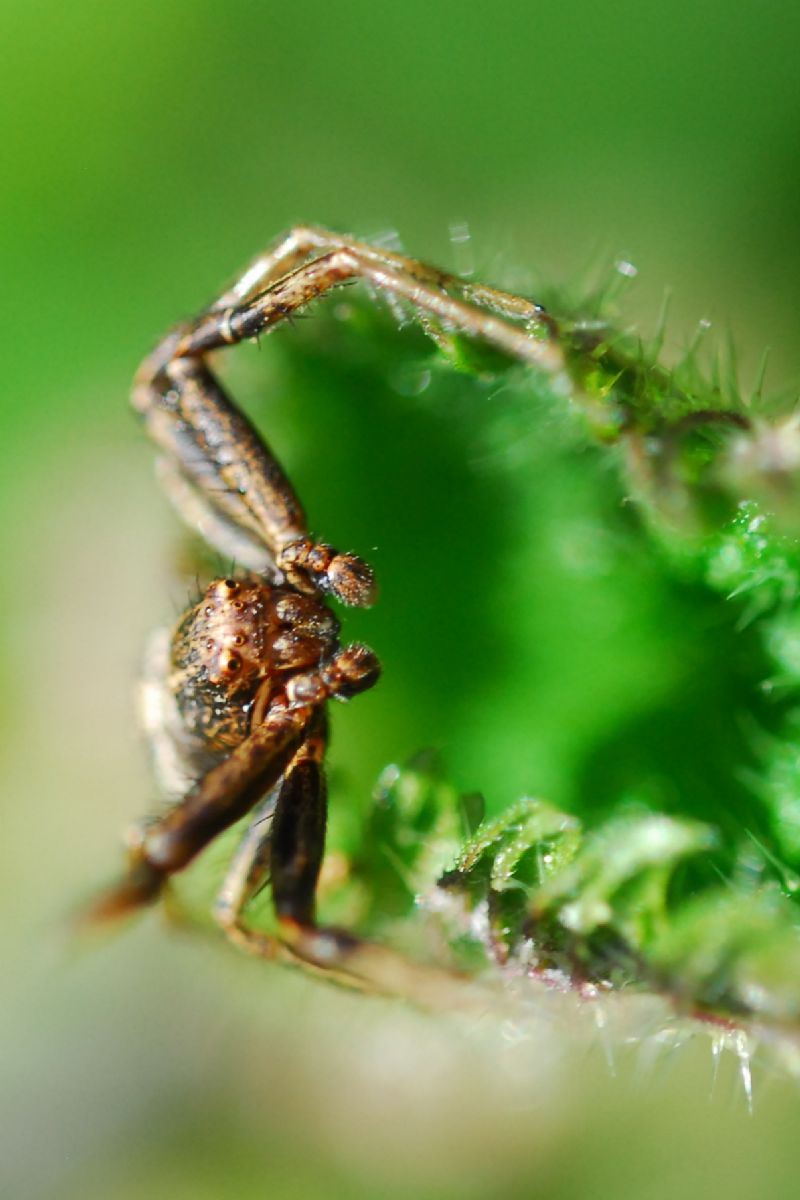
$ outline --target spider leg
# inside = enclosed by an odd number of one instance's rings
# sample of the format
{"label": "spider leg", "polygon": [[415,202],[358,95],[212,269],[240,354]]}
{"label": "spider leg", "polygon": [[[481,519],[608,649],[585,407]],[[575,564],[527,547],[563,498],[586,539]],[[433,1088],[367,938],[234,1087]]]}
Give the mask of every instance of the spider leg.
{"label": "spider leg", "polygon": [[451,287],[463,287],[463,281],[437,268],[397,253],[318,226],[298,224],[279,237],[268,249],[255,258],[235,280],[209,307],[209,311],[219,311],[254,298],[277,280],[294,271],[310,257],[338,250],[352,250],[377,265],[389,266],[402,271],[415,278],[443,289]]}
{"label": "spider leg", "polygon": [[271,839],[274,814],[277,801],[284,784],[281,779],[259,803],[253,811],[250,821],[231,862],[217,897],[214,908],[214,918],[229,940],[249,953],[266,959],[293,958],[278,939],[268,934],[252,930],[245,925],[243,913],[247,905],[269,880]]}
{"label": "spider leg", "polygon": [[208,494],[195,485],[180,468],[174,458],[164,454],[156,459],[156,475],[162,489],[185,524],[196,531],[207,544],[216,548],[226,559],[262,576],[276,584],[280,583],[282,578],[269,551],[260,539],[232,516],[213,503]]}
{"label": "spider leg", "polygon": [[485,285],[471,282],[409,257],[317,226],[296,225],[281,237],[266,251],[252,261],[231,286],[210,307],[216,312],[252,299],[277,279],[295,270],[313,253],[320,254],[337,250],[354,251],[364,261],[368,261],[377,267],[389,267],[431,287],[457,292],[470,301],[484,306],[505,317],[543,326],[551,333],[557,332],[555,321],[542,306],[526,298]]}
{"label": "spider leg", "polygon": [[253,809],[260,799],[276,785],[306,735],[315,710],[309,705],[288,706],[277,704],[266,712],[262,722],[218,765],[213,768],[177,803],[163,816],[143,826],[131,848],[128,872],[119,883],[99,898],[86,912],[85,920],[90,923],[118,917],[157,900],[168,878],[188,865],[211,841]]}
{"label": "spider leg", "polygon": [[[246,544],[255,538],[288,581],[304,592],[328,591],[347,604],[366,606],[373,602],[376,590],[372,570],[355,555],[338,553],[328,545],[315,543],[309,536],[305,514],[297,496],[269,447],[247,418],[234,405],[199,355],[170,359],[155,378],[141,374],[133,390],[133,403],[144,419],[148,433],[174,466],[171,493],[180,513],[196,526],[205,519],[204,531],[224,554],[234,548],[230,528],[242,529]],[[182,492],[173,483],[176,476],[192,490]],[[199,496],[202,512],[191,511]]]}
{"label": "spider leg", "polygon": [[276,704],[267,711],[262,722],[219,764],[210,770],[179,804],[146,831],[142,847],[143,855],[150,864],[165,874],[171,874],[184,868],[215,838],[249,812],[264,793],[273,787],[283,773],[305,735],[314,709],[308,705],[289,707]]}
{"label": "spider leg", "polygon": [[[324,252],[270,284],[265,290],[227,308],[212,307],[200,315],[190,326],[172,335],[160,357],[195,357],[260,335],[331,289],[358,278],[457,330],[484,340],[517,359],[554,374],[563,370],[563,357],[558,346],[550,340],[539,340],[502,317],[448,293],[445,287],[451,284],[466,294],[471,286],[420,264],[342,239],[342,245]],[[492,306],[510,316],[516,298],[507,296],[501,306],[502,293],[472,285],[471,292],[480,302],[494,296]],[[159,351],[151,362],[159,363]]]}
{"label": "spider leg", "polygon": [[316,670],[294,676],[286,686],[285,696],[267,707],[246,738],[232,749],[228,757],[208,771],[165,815],[141,827],[130,847],[129,873],[86,912],[87,922],[113,918],[157,900],[169,876],[185,868],[212,840],[246,815],[280,781],[302,744],[312,747],[314,754],[321,755],[325,750],[324,721],[320,705],[332,696],[346,699],[374,685],[381,669],[374,653],[364,646],[352,644],[341,649]]}
{"label": "spider leg", "polygon": [[[289,582],[306,592],[328,591],[347,604],[367,606],[376,598],[373,572],[362,560],[311,540],[300,502],[272,452],[242,413],[231,402],[205,362],[210,352],[257,336],[339,285],[357,278],[418,310],[432,337],[440,336],[441,328],[458,330],[483,339],[512,356],[555,375],[564,368],[562,352],[550,335],[555,331],[550,317],[535,303],[483,285],[472,284],[415,260],[318,228],[298,225],[253,263],[227,290],[195,319],[170,333],[137,372],[132,399],[150,434],[176,466],[169,491],[180,513],[225,553],[238,548],[234,528],[245,530],[244,561],[259,562],[259,554],[246,544],[254,535]],[[176,485],[176,474],[186,478],[193,491]],[[526,329],[511,322],[524,321]]]}
{"label": "spider leg", "polygon": [[[303,802],[308,793],[309,775],[308,760],[316,760],[320,769],[325,747],[325,726],[321,721],[313,738],[302,746],[282,779],[255,809],[226,875],[215,904],[214,916],[225,935],[236,946],[252,956],[268,960],[284,960],[312,971],[316,969],[313,964],[299,960],[282,938],[251,927],[245,919],[245,908],[269,881],[273,856],[274,815],[281,795],[290,806],[299,801],[304,811],[294,825],[301,830],[300,846],[305,846],[302,862],[297,851],[289,856],[288,872],[304,883],[303,898],[299,905],[312,922],[314,897],[324,847],[325,803],[316,812],[310,828],[304,828],[303,815],[308,816],[309,805]],[[283,842],[291,831],[284,828],[280,835]],[[309,834],[307,845],[302,838]]]}
{"label": "spider leg", "polygon": [[[407,1000],[428,1008],[485,1010],[487,999],[483,990],[454,972],[413,962],[399,953],[337,929],[317,926],[315,916],[315,895],[323,857],[327,809],[327,792],[322,762],[327,742],[322,713],[288,767],[283,778],[256,813],[245,834],[218,897],[215,916],[229,940],[254,957],[287,960],[334,981],[353,987]],[[279,929],[278,937],[252,928],[245,918],[246,906],[271,875],[273,902]]]}

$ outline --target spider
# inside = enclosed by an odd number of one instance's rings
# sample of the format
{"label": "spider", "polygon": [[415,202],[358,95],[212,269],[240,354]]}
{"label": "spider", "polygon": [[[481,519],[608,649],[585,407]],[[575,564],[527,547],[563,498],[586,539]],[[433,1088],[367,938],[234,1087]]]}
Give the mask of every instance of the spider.
{"label": "spider", "polygon": [[[312,540],[300,501],[264,439],[227,396],[208,364],[212,352],[261,335],[337,286],[358,279],[417,312],[429,334],[442,340],[452,330],[484,340],[506,354],[554,375],[564,368],[550,316],[532,301],[454,277],[423,263],[317,227],[295,227],[250,265],[206,310],[168,333],[136,373],[131,401],[160,452],[160,478],[177,512],[215,548],[247,569],[215,581],[180,619],[172,635],[156,634],[148,652],[142,691],[144,721],[163,788],[172,802],[164,813],[137,826],[128,839],[128,872],[94,903],[89,917],[97,921],[129,913],[158,900],[171,876],[187,867],[219,834],[247,816],[250,820],[219,893],[214,915],[227,936],[246,951],[267,959],[285,959],[370,990],[429,996],[453,980],[450,973],[412,963],[387,948],[315,922],[315,893],[323,856],[326,824],[325,754],[328,734],[326,701],[346,700],[375,685],[381,671],[376,655],[364,645],[339,643],[339,621],[326,603],[327,596],[350,606],[370,606],[377,596],[373,571],[360,557]],[[272,936],[251,927],[246,920],[247,904],[270,881],[278,933]]]}

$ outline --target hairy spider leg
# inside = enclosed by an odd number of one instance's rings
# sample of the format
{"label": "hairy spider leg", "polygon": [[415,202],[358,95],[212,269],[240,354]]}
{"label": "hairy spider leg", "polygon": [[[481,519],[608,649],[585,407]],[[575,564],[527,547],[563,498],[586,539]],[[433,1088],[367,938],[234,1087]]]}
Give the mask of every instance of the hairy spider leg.
{"label": "hairy spider leg", "polygon": [[[548,340],[540,340],[498,316],[448,294],[445,290],[406,270],[348,246],[325,252],[296,268],[247,300],[224,309],[212,307],[167,342],[166,350],[172,357],[195,356],[258,336],[332,289],[354,279],[360,279],[455,329],[484,340],[513,357],[553,374],[562,371],[563,359],[559,346]],[[159,351],[151,362],[159,363]]]}
{"label": "hairy spider leg", "polygon": [[340,649],[317,669],[293,676],[286,688],[288,699],[281,697],[269,705],[246,738],[231,750],[229,756],[206,773],[165,815],[142,828],[131,849],[129,873],[91,908],[87,915],[89,921],[111,918],[157,900],[168,877],[182,870],[215,838],[245,816],[277,785],[303,741],[324,752],[325,739],[323,704],[335,696],[347,698],[375,684],[381,670],[375,653],[360,644],[350,644]]}
{"label": "hairy spider leg", "polygon": [[[247,827],[232,858],[214,904],[214,917],[228,936],[235,940],[237,932],[247,933],[241,927],[245,906],[269,883],[270,869],[270,848],[272,828],[276,805],[283,785],[282,778],[254,808]],[[290,764],[287,775],[292,769]]]}
{"label": "hairy spider leg", "polygon": [[290,707],[276,704],[268,710],[262,722],[219,764],[213,768],[176,804],[163,816],[144,827],[131,850],[128,874],[90,907],[86,915],[87,922],[101,921],[122,915],[157,900],[169,876],[183,869],[215,838],[244,816],[276,785],[304,738],[315,709],[309,705]]}
{"label": "hairy spider leg", "polygon": [[[220,890],[214,916],[227,937],[238,947],[256,958],[287,961],[346,986],[408,1000],[429,1008],[485,1011],[488,993],[456,972],[411,961],[402,954],[339,929],[316,924],[315,899],[324,850],[327,809],[327,792],[323,764],[327,738],[322,713],[290,764],[282,780],[255,811]],[[269,879],[278,926],[277,936],[255,929],[247,922],[244,910]]]}
{"label": "hairy spider leg", "polygon": [[[312,542],[302,508],[279,463],[244,416],[233,406],[203,360],[209,352],[257,336],[331,289],[358,277],[395,298],[407,301],[428,318],[427,330],[436,337],[430,318],[483,339],[514,356],[555,374],[563,368],[562,352],[554,342],[535,339],[503,318],[522,319],[530,326],[552,322],[540,305],[483,285],[469,284],[438,269],[322,229],[299,225],[253,262],[233,285],[195,319],[169,334],[141,366],[134,386],[133,401],[154,440],[179,467],[165,472],[168,493],[180,514],[221,550],[257,569],[271,570],[272,560],[294,586],[331,592],[346,604],[367,605],[374,601],[376,589],[371,569],[354,555],[339,555],[330,547]],[[457,289],[484,309],[447,294],[447,288]],[[262,554],[252,536],[263,541],[269,557]],[[320,256],[304,262],[315,250]]]}
{"label": "hairy spider leg", "polygon": [[275,585],[281,584],[283,578],[263,541],[232,516],[213,504],[205,493],[193,484],[176,459],[165,453],[156,459],[156,476],[162,489],[185,524],[196,531],[207,544],[214,547],[228,560],[258,574]]}
{"label": "hairy spider leg", "polygon": [[199,354],[170,359],[156,376],[138,379],[132,401],[143,417],[150,437],[165,453],[191,489],[182,495],[174,484],[172,494],[182,516],[191,516],[193,502],[207,519],[205,531],[224,554],[236,549],[238,543],[228,536],[229,528],[243,530],[247,542],[260,542],[288,581],[304,592],[328,591],[347,604],[366,606],[374,601],[376,589],[372,569],[354,554],[340,554],[330,546],[314,542],[308,534],[305,512],[278,461],[249,420],[236,408]]}
{"label": "hairy spider leg", "polygon": [[323,766],[327,742],[326,722],[321,714],[312,735],[301,746],[282,781],[277,800],[271,836],[270,871],[273,904],[281,929],[288,923],[312,927],[315,921],[315,895],[324,852],[327,812],[327,789]]}
{"label": "hairy spider leg", "polygon": [[355,252],[363,262],[370,262],[376,267],[388,267],[430,287],[459,293],[462,297],[489,308],[503,316],[525,322],[530,326],[542,326],[552,334],[557,332],[555,320],[542,305],[523,297],[482,284],[474,283],[404,255],[360,241],[348,235],[339,234],[318,226],[296,225],[282,236],[267,250],[253,260],[234,282],[210,307],[213,311],[223,310],[252,299],[276,280],[295,270],[313,253],[320,254],[338,250]]}
{"label": "hairy spider leg", "polygon": [[260,798],[277,783],[303,740],[325,747],[325,735],[309,738],[309,730],[318,731],[322,719],[321,706],[332,697],[347,698],[374,685],[379,676],[380,666],[374,652],[359,644],[348,644],[315,669],[294,676],[285,687],[288,701],[281,696],[267,707],[263,717],[224,761],[212,768],[192,790],[164,817],[146,830],[140,851],[152,866],[168,875],[181,870],[214,838],[249,812]]}

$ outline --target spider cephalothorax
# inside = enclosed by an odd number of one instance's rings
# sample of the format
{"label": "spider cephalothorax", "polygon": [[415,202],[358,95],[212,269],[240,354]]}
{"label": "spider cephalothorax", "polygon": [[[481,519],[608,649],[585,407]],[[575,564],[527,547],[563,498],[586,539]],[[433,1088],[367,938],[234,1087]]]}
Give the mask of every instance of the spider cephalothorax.
{"label": "spider cephalothorax", "polygon": [[[131,401],[160,451],[160,480],[180,514],[218,551],[242,564],[249,573],[216,580],[180,620],[173,636],[157,635],[148,654],[142,716],[172,808],[133,831],[128,874],[96,903],[91,914],[99,919],[126,912],[156,900],[170,876],[184,868],[222,832],[246,816],[250,821],[222,888],[216,911],[220,924],[235,943],[262,957],[288,957],[366,986],[420,996],[453,977],[422,971],[386,949],[316,925],[313,903],[324,849],[326,798],[323,764],[327,741],[326,701],[349,698],[374,685],[380,672],[377,658],[367,647],[338,643],[339,623],[322,596],[360,607],[374,603],[376,591],[372,569],[355,554],[343,553],[310,537],[303,507],[266,442],[225,393],[209,366],[209,353],[260,335],[331,289],[358,277],[422,314],[427,332],[444,342],[451,330],[480,338],[509,355],[553,374],[564,369],[549,315],[532,301],[459,279],[420,262],[317,228],[296,227],[256,261],[208,309],[168,334],[137,372]],[[269,879],[280,933],[273,937],[252,929],[245,921],[246,905]]]}
{"label": "spider cephalothorax", "polygon": [[338,643],[339,621],[319,599],[301,594],[289,586],[275,586],[255,577],[220,579],[212,582],[197,604],[182,616],[172,641],[168,687],[174,695],[185,734],[200,741],[205,751],[222,752],[242,741],[251,727],[259,725],[270,704],[293,704],[352,695],[376,682],[379,669],[375,656],[364,647],[350,647],[344,653]]}

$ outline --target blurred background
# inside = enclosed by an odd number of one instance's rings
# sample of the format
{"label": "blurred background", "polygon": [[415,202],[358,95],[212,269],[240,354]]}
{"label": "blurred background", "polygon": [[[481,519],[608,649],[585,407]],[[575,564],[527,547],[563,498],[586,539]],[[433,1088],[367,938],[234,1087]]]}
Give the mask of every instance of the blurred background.
{"label": "blurred background", "polygon": [[[297,219],[377,237],[396,232],[409,253],[524,290],[575,284],[590,263],[631,262],[638,272],[620,316],[650,334],[668,288],[672,296],[666,355],[679,353],[704,318],[735,338],[745,384],[769,344],[773,387],[798,375],[797,312],[800,305],[800,9],[772,2],[503,4],[496,11],[445,2],[392,5],[166,0],[161,3],[1,3],[3,59],[0,267],[3,286],[2,641],[2,1024],[0,1028],[0,1193],[12,1197],[486,1196],[629,1197],[795,1194],[799,1090],[772,1070],[757,1074],[754,1114],[749,1116],[734,1056],[724,1056],[715,1086],[708,1040],[699,1037],[668,1057],[617,1048],[610,1063],[601,1036],[573,1037],[564,1016],[547,1011],[523,1029],[436,1020],[239,959],[216,942],[169,933],[153,915],[119,937],[77,953],[67,940],[67,916],[119,863],[118,831],[156,799],[132,716],[131,692],[144,635],[183,605],[172,567],[181,536],[152,480],[152,456],[125,405],[131,372],[164,328],[199,307],[258,249]],[[430,387],[393,366],[369,395],[330,352],[324,393],[309,385],[289,333],[231,367],[243,394],[262,399],[263,422],[324,537],[372,557],[383,583],[382,605],[346,626],[379,650],[387,672],[379,690],[336,716],[334,825],[365,800],[380,768],[434,744],[459,788],[483,791],[494,812],[528,790],[568,805],[594,787],[600,804],[630,785],[669,807],[668,762],[687,761],[693,711],[746,691],[755,670],[710,599],[666,577],[639,552],[638,531],[609,472],[573,445],[555,419],[505,404],[502,388],[445,380]],[[698,813],[707,816],[722,793],[713,771],[698,782]],[[632,785],[617,742],[649,749]],[[689,674],[705,681],[667,731],[658,714],[681,712]],[[714,732],[721,757],[737,735],[724,716]],[[675,636],[667,655],[660,635],[666,620]],[[297,337],[313,343],[313,321]]]}

